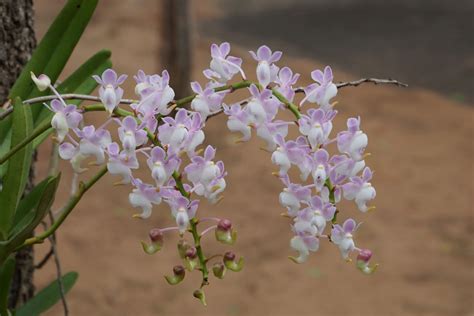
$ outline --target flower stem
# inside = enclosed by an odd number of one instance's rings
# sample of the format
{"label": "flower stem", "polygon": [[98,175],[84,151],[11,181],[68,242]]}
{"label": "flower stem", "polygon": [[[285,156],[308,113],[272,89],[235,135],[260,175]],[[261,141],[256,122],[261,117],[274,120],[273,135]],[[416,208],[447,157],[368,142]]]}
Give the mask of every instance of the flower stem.
{"label": "flower stem", "polygon": [[33,141],[34,139],[42,134],[51,128],[51,124],[50,121],[47,121],[38,126],[30,135],[21,142],[16,145],[12,148],[5,155],[0,158],[0,165],[7,161],[8,159],[24,147],[29,143]]}
{"label": "flower stem", "polygon": [[217,225],[212,225],[201,232],[201,237],[208,233],[209,232],[217,228]]}
{"label": "flower stem", "polygon": [[202,249],[200,242],[201,242],[201,237],[198,232],[197,230],[198,218],[194,218],[190,221],[191,231],[194,240],[195,246],[200,264],[200,269],[202,273],[202,279],[201,288],[204,286],[209,284],[208,279],[208,275],[207,262],[203,252]]}
{"label": "flower stem", "polygon": [[301,113],[300,113],[298,108],[295,104],[291,102],[287,99],[279,92],[274,88],[271,89],[273,95],[280,101],[293,113],[297,120],[298,119],[301,117]]}
{"label": "flower stem", "polygon": [[[208,274],[209,274],[206,263],[206,259],[201,246],[201,237],[197,230],[197,225],[200,221],[196,218],[190,219],[190,231],[193,237],[194,243],[197,253],[200,265],[200,270],[202,274],[202,279],[201,288],[204,286],[209,284],[208,279]],[[191,194],[185,190],[183,183],[181,179],[182,178],[181,174],[175,171],[172,175],[176,183],[176,188],[180,191],[181,195],[189,199]],[[150,141],[157,146],[163,147],[157,138],[149,131],[147,131],[147,135]]]}

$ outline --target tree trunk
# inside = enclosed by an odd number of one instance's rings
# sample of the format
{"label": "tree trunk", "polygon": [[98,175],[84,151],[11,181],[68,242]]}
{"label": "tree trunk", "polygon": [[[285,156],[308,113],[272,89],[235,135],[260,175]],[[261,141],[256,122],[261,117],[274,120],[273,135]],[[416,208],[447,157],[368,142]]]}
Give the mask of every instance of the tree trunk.
{"label": "tree trunk", "polygon": [[[9,91],[22,70],[23,66],[27,63],[36,44],[35,35],[33,25],[33,5],[32,0],[0,0],[0,106],[6,102]],[[16,255],[16,265],[9,295],[9,308],[14,308],[21,305],[33,296],[34,292],[33,276],[34,268],[34,261],[33,248],[31,247],[19,251]],[[33,162],[30,171],[29,179],[25,191],[28,192],[33,186],[34,171]]]}
{"label": "tree trunk", "polygon": [[192,40],[191,31],[192,24],[190,10],[190,0],[162,0],[161,15],[161,24],[160,24],[162,44],[160,45],[162,66],[170,72],[170,84],[176,94],[176,98],[180,98],[189,94],[190,84],[189,86],[192,65],[191,46]]}

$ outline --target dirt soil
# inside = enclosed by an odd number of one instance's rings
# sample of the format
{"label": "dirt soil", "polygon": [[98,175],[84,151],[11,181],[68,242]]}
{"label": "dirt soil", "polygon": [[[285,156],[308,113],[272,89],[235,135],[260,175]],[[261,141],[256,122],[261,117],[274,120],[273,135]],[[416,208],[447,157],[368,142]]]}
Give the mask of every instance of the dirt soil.
{"label": "dirt soil", "polygon": [[[206,142],[217,146],[217,158],[223,160],[229,173],[225,199],[216,206],[201,205],[200,214],[226,217],[232,220],[240,235],[234,251],[245,257],[246,265],[242,273],[228,273],[223,281],[212,278],[206,290],[208,306],[203,308],[191,295],[200,282],[198,273],[192,273],[178,286],[168,286],[163,278],[178,261],[175,247],[176,237],[167,239],[164,250],[153,256],[144,255],[139,243],[151,227],[164,227],[172,222],[165,206],[156,207],[152,217],[145,221],[132,219],[133,210],[126,201],[130,187],[113,187],[114,177],[107,176],[82,200],[59,232],[58,239],[63,271],[78,271],[81,277],[67,298],[72,315],[289,315],[473,315],[473,277],[472,164],[473,108],[448,99],[435,91],[412,88],[404,89],[385,86],[364,86],[340,90],[336,129],[343,128],[347,117],[361,115],[363,128],[369,136],[370,165],[376,172],[373,184],[377,187],[376,212],[362,215],[350,204],[343,204],[343,216],[354,216],[364,223],[356,235],[356,244],[372,249],[380,266],[376,274],[369,277],[358,272],[353,265],[344,262],[333,245],[324,242],[306,264],[296,265],[287,259],[291,234],[288,221],[278,215],[283,211],[277,200],[282,185],[270,174],[274,170],[268,153],[259,150],[261,142],[255,138],[247,144],[235,145],[222,117],[211,120],[206,127]],[[158,10],[145,0],[102,1],[67,69],[71,71],[93,53],[104,47],[112,49],[114,66],[118,72],[133,75],[139,67],[148,72],[161,72],[157,59],[160,42],[157,32]],[[38,37],[42,36],[63,1],[36,1]],[[307,84],[310,70],[325,66],[316,59],[301,58],[297,55],[285,55],[281,63],[304,75],[301,83]],[[213,39],[202,36],[196,38],[194,79],[205,82],[201,72],[209,61],[209,45]],[[56,206],[60,206],[68,196],[71,170],[67,163],[61,163],[64,178]],[[39,289],[55,278],[54,264],[50,264],[35,274]],[[49,146],[44,146],[40,151],[38,180],[44,176],[48,163]],[[336,80],[356,79],[358,75],[340,67],[335,69]],[[203,246],[208,253],[227,249],[206,238]],[[233,43],[233,55],[248,56],[246,47],[228,38]],[[195,20],[211,18],[216,13],[201,6]],[[49,249],[46,244],[38,247],[37,260]],[[59,303],[48,315],[63,315]],[[247,73],[252,73],[253,62],[245,56]],[[127,87],[130,96],[134,93],[131,79]],[[145,177],[146,169],[138,175]]]}

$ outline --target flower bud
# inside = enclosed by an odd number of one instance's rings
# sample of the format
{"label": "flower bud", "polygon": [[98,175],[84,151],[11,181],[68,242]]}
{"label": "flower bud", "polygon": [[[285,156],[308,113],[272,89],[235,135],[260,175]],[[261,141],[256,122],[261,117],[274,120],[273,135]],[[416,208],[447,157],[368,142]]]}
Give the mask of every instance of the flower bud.
{"label": "flower bud", "polygon": [[362,249],[359,253],[357,257],[357,261],[363,261],[364,263],[368,263],[372,256],[372,252],[368,249]]}
{"label": "flower bud", "polygon": [[175,285],[179,283],[184,279],[185,275],[185,268],[181,265],[175,265],[173,269],[173,276],[165,276],[166,281],[171,285]]}
{"label": "flower bud", "polygon": [[214,276],[220,279],[223,279],[225,274],[226,269],[224,264],[222,262],[218,262],[213,265],[212,269]]}
{"label": "flower bud", "polygon": [[216,240],[226,244],[234,244],[236,240],[237,236],[236,232],[232,230],[232,224],[230,220],[225,219],[221,219],[218,223],[215,233]]}
{"label": "flower bud", "polygon": [[359,253],[357,257],[357,261],[356,264],[357,268],[365,274],[371,274],[375,272],[378,266],[378,264],[372,265],[374,266],[369,266],[369,262],[372,256],[372,252],[368,249],[362,249]]}
{"label": "flower bud", "polygon": [[232,252],[226,252],[224,255],[224,262],[229,261],[233,261],[235,258],[235,254]]}
{"label": "flower bud", "polygon": [[205,306],[207,306],[206,300],[204,292],[200,289],[193,291],[193,296],[198,299],[199,299],[201,303]]}
{"label": "flower bud", "polygon": [[30,72],[31,78],[37,87],[39,91],[44,91],[51,85],[51,81],[49,77],[47,76],[48,75],[42,74],[37,77],[36,76],[33,72]]}
{"label": "flower bud", "polygon": [[180,240],[179,240],[177,245],[178,251],[180,258],[184,259],[186,256],[186,251],[191,247],[187,242],[186,240],[182,239]]}
{"label": "flower bud", "polygon": [[226,268],[232,271],[237,272],[241,271],[242,270],[244,261],[242,257],[240,258],[238,262],[235,262],[235,254],[232,252],[226,252],[224,255],[223,261]]}
{"label": "flower bud", "polygon": [[190,247],[185,251],[185,255],[184,260],[186,268],[190,271],[194,270],[197,265],[198,267],[199,262],[197,254],[197,249],[194,247]]}
{"label": "flower bud", "polygon": [[162,249],[163,243],[163,234],[161,230],[157,228],[153,228],[155,229],[150,230],[149,235],[150,241],[151,239],[151,244],[148,244],[143,241],[141,241],[142,246],[144,251],[148,254],[153,254],[157,252]]}
{"label": "flower bud", "polygon": [[197,256],[197,249],[194,247],[190,247],[190,248],[186,250],[185,255],[185,257],[191,259],[195,259]]}

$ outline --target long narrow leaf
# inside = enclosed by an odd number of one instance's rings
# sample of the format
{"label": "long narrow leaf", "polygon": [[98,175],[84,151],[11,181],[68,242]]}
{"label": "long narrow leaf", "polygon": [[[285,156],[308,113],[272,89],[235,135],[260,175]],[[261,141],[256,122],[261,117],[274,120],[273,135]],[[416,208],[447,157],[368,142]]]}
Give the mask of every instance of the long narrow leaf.
{"label": "long narrow leaf", "polygon": [[[34,316],[39,315],[49,309],[57,303],[61,298],[61,294],[59,285],[57,280],[55,280],[42,290],[27,303],[16,310],[16,316]],[[70,272],[61,277],[64,288],[65,295],[73,287],[78,277],[78,272]]]}
{"label": "long narrow leaf", "polygon": [[[14,98],[19,97],[25,99],[41,94],[34,86],[29,74],[32,71],[37,74],[46,73],[54,83],[58,78],[73,50],[79,40],[93,13],[97,4],[98,0],[69,0],[58,15],[33,53],[31,58],[16,81],[10,92],[9,99],[13,100]],[[9,141],[9,132],[12,123],[11,116],[5,119],[0,121],[0,145]],[[41,109],[41,105],[35,105],[33,111],[33,120],[35,121]],[[7,152],[0,148],[0,157]]]}
{"label": "long narrow leaf", "polygon": [[77,89],[82,85],[86,79],[90,79],[95,82],[91,77],[93,74],[97,74],[99,72],[98,69],[102,69],[104,64],[109,60],[111,56],[111,52],[108,50],[101,50],[95,54],[82,64],[78,69],[59,85],[58,90],[62,93],[77,93]]}
{"label": "long narrow leaf", "polygon": [[89,21],[97,4],[97,0],[69,0],[65,5],[52,24],[34,52],[30,60],[24,68],[19,77],[10,91],[10,99],[20,96],[24,99],[32,93],[32,91],[36,91],[30,77],[31,70],[36,74],[45,73],[55,82],[65,65]]}
{"label": "long narrow leaf", "polygon": [[[42,72],[46,74],[51,78],[52,82],[56,81],[63,69],[74,49],[90,19],[95,9],[98,0],[69,0],[77,2],[76,6],[78,11],[67,27],[65,32],[53,53],[50,60]],[[42,107],[41,105],[33,106],[33,117],[35,121]],[[33,90],[33,93],[29,95],[31,97],[42,94],[37,90]]]}
{"label": "long narrow leaf", "polygon": [[0,316],[7,311],[8,296],[11,282],[14,271],[15,265],[15,260],[13,256],[11,256],[2,264],[0,264]]}
{"label": "long narrow leaf", "polygon": [[34,216],[35,211],[46,188],[52,177],[48,177],[35,186],[25,197],[21,199],[15,213],[12,228],[9,233],[9,237],[10,237],[16,234],[26,227],[32,220]]}
{"label": "long narrow leaf", "polygon": [[[8,129],[7,131],[3,142],[0,142],[0,156],[2,156],[8,152],[10,148],[11,142],[11,129]],[[3,163],[5,164],[0,165],[0,180],[3,179],[7,171],[8,163],[9,162]]]}
{"label": "long narrow leaf", "polygon": [[35,208],[31,210],[33,215],[26,215],[27,223],[20,222],[22,226],[16,234],[11,237],[8,241],[7,247],[10,252],[19,246],[30,236],[33,231],[39,224],[46,214],[54,201],[55,196],[56,192],[60,179],[60,175],[52,177],[49,177],[47,182],[43,189],[39,198],[36,202],[32,202],[31,206]]}
{"label": "long narrow leaf", "polygon": [[[0,193],[0,232],[5,239],[13,219],[14,213],[25,187],[29,172],[33,150],[32,143],[30,143],[13,155],[9,161],[7,172],[4,178],[2,190]],[[33,126],[31,110],[29,106],[23,104],[21,98],[16,98],[14,105],[14,110],[12,116],[13,128],[10,149],[23,140],[32,132]]]}

